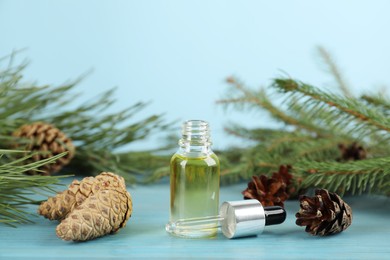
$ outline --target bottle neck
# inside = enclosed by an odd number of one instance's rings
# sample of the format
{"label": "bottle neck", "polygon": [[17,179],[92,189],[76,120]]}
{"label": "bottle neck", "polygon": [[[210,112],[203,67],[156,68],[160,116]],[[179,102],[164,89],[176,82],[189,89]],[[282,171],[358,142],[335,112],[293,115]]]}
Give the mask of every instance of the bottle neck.
{"label": "bottle neck", "polygon": [[182,127],[182,137],[179,141],[179,151],[182,153],[207,154],[211,153],[211,145],[209,125],[207,122],[199,120],[191,120],[185,122]]}

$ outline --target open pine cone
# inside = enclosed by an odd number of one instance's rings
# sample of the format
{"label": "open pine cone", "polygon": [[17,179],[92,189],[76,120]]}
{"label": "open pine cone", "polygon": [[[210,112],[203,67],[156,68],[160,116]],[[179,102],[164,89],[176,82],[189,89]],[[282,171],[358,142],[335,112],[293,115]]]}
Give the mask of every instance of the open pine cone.
{"label": "open pine cone", "polygon": [[64,191],[59,193],[55,196],[50,198],[46,201],[42,202],[38,209],[38,214],[39,214],[51,220],[58,220],[60,221],[67,217],[73,210],[75,208],[79,206],[90,196],[99,192],[104,189],[119,189],[126,190],[124,178],[109,172],[103,172],[95,177],[84,177],[81,181],[75,180],[69,185],[68,189]]}
{"label": "open pine cone", "polygon": [[305,231],[313,235],[324,236],[335,234],[341,232],[349,227],[352,221],[352,210],[349,205],[342,200],[337,194],[328,191],[324,189],[317,189],[314,197],[302,196],[300,198],[300,209],[298,213],[296,213],[296,224],[300,226],[306,226]]}
{"label": "open pine cone", "polygon": [[132,200],[130,195],[126,189],[125,183],[123,178],[110,172],[103,172],[94,178],[92,177],[86,177],[81,182],[77,181],[73,181],[68,190],[62,192],[42,203],[38,209],[38,213],[52,220],[58,220],[62,222],[56,228],[57,236],[64,240],[85,241],[116,232],[125,226],[132,213]]}
{"label": "open pine cone", "polygon": [[256,176],[252,176],[252,181],[248,183],[248,187],[241,193],[244,195],[244,199],[256,199],[261,202],[262,206],[279,206],[284,207],[284,201],[290,196],[287,192],[287,188],[291,181],[292,175],[288,173],[290,166],[281,165],[278,172],[274,173],[271,178],[264,175]]}
{"label": "open pine cone", "polygon": [[35,162],[44,159],[51,158],[52,156],[60,154],[64,152],[68,152],[66,155],[60,158],[54,163],[45,165],[39,168],[38,171],[30,171],[26,173],[33,175],[36,174],[49,175],[60,171],[62,167],[68,164],[74,155],[75,151],[75,147],[73,145],[71,140],[61,131],[52,125],[41,122],[31,123],[33,124],[24,125],[13,133],[13,136],[29,140],[28,144],[24,146],[21,144],[16,144],[14,148],[21,149],[33,152],[38,152],[27,162]]}

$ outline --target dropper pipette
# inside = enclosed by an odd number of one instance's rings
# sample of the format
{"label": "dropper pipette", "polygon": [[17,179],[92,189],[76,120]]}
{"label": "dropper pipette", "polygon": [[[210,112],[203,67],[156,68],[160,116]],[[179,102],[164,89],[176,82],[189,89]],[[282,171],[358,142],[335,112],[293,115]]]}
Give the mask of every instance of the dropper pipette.
{"label": "dropper pipette", "polygon": [[215,216],[211,216],[192,218],[181,219],[171,222],[166,225],[166,231],[173,234],[205,230],[216,229],[220,227],[224,235],[229,238],[234,238],[246,236],[251,236],[261,234],[265,226],[283,223],[286,217],[286,211],[280,206],[263,207],[259,201],[255,200],[244,200],[242,201],[229,201],[225,202],[221,205],[219,215]]}

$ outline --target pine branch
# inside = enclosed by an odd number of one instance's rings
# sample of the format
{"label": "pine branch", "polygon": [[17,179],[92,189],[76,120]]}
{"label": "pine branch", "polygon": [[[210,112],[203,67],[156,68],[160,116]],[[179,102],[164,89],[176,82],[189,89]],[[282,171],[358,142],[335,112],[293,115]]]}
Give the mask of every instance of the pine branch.
{"label": "pine branch", "polygon": [[[334,190],[340,193],[347,192],[353,193],[370,192],[383,193],[389,196],[389,169],[386,163],[390,159],[389,142],[390,123],[384,108],[386,102],[382,100],[376,104],[362,104],[361,100],[351,97],[346,97],[323,91],[306,84],[288,79],[276,79],[273,85],[280,93],[288,95],[284,102],[287,107],[280,106],[279,113],[272,113],[275,105],[267,106],[258,93],[265,93],[264,89],[257,92],[249,90],[242,85],[236,86],[237,91],[219,102],[227,106],[231,105],[240,109],[247,107],[251,109],[270,112],[274,119],[283,121],[287,126],[292,126],[294,130],[276,129],[248,129],[234,124],[226,128],[227,132],[236,136],[254,141],[255,145],[244,150],[234,165],[225,160],[221,160],[225,169],[221,174],[224,182],[233,182],[249,178],[253,175],[268,174],[276,170],[280,164],[288,164],[293,165],[295,177],[305,179],[298,189],[317,186]],[[350,144],[359,139],[367,148],[373,161],[349,162],[339,162],[343,158],[338,146],[345,143]],[[281,114],[295,120],[281,120]],[[302,127],[301,122],[314,127]],[[237,84],[234,80],[230,78],[228,82]],[[381,160],[374,156],[383,156]]]}
{"label": "pine branch", "polygon": [[287,109],[292,116],[308,121],[319,130],[316,131],[316,137],[321,138],[338,139],[342,138],[347,141],[352,141],[350,134],[346,130],[344,125],[339,124],[334,124],[332,111],[331,108],[322,105],[322,106],[317,105],[313,106],[307,104],[307,100],[303,100],[296,97],[293,95],[286,98],[284,102],[287,104]]}
{"label": "pine branch", "polygon": [[320,46],[317,49],[320,55],[324,62],[327,66],[329,71],[334,78],[336,83],[337,83],[339,88],[342,92],[344,96],[348,97],[352,97],[353,96],[351,93],[350,88],[343,77],[338,67],[334,61],[334,60],[328,51],[324,48]]}
{"label": "pine branch", "polygon": [[387,115],[389,115],[390,113],[390,101],[385,95],[381,94],[376,94],[378,95],[364,95],[360,98],[365,101],[369,104],[374,106],[380,109]]}
{"label": "pine branch", "polygon": [[[274,87],[284,93],[290,92],[303,94],[304,96],[311,97],[306,104],[319,105],[327,105],[336,109],[333,114],[334,116],[333,121],[340,121],[340,118],[348,122],[352,122],[351,118],[348,118],[348,116],[358,120],[363,124],[373,126],[377,131],[382,130],[389,132],[390,130],[390,119],[385,116],[379,111],[373,107],[369,107],[363,104],[356,99],[350,98],[344,98],[340,96],[322,91],[307,84],[288,79],[275,79],[273,86]],[[366,128],[356,130],[369,130]]]}
{"label": "pine branch", "polygon": [[[27,65],[26,63],[15,66],[11,64],[0,70],[0,118],[0,140],[3,146],[11,147],[14,143],[22,143],[26,141],[19,138],[10,137],[12,133],[22,125],[40,121],[54,125],[68,136],[76,146],[76,154],[68,167],[78,173],[86,175],[95,175],[103,171],[112,171],[123,176],[130,183],[136,182],[138,174],[145,174],[146,170],[138,165],[138,161],[133,161],[133,165],[126,165],[120,162],[117,150],[122,150],[135,141],[147,138],[154,133],[165,130],[169,127],[164,122],[161,114],[152,115],[139,119],[138,115],[149,104],[138,102],[125,109],[111,113],[106,113],[115,103],[115,89],[111,89],[83,103],[80,93],[74,92],[77,86],[84,76],[65,84],[58,86],[47,86],[22,81],[22,75]],[[127,155],[131,157],[133,153],[129,151]]]}
{"label": "pine branch", "polygon": [[[290,95],[287,101],[287,107],[286,112],[281,109],[277,109],[271,102],[265,94],[265,91],[255,92],[248,89],[230,77],[227,82],[233,83],[236,89],[240,90],[237,95],[217,102],[226,105],[233,105],[235,108],[237,104],[236,100],[240,100],[241,109],[249,103],[250,108],[268,111],[275,119],[283,121],[287,125],[295,127],[295,130],[267,129],[268,128],[248,129],[234,124],[226,128],[227,132],[233,135],[260,143],[252,148],[248,148],[248,153],[256,154],[254,156],[242,155],[243,161],[239,163],[246,163],[251,165],[245,168],[234,167],[234,170],[225,171],[223,175],[225,179],[231,179],[231,177],[243,177],[244,179],[256,174],[261,168],[264,173],[277,170],[280,164],[294,164],[302,159],[325,160],[336,160],[339,153],[337,145],[346,140],[352,140],[348,134],[341,134],[342,127],[334,127],[327,123],[320,120],[328,117],[332,113],[324,107],[316,107],[317,116],[313,116],[313,107],[308,108],[303,104],[298,103],[301,99],[297,99]],[[231,167],[228,165],[223,165],[223,167]],[[240,171],[246,172],[244,174],[238,172]],[[233,100],[233,104],[229,103]]]}
{"label": "pine branch", "polygon": [[265,90],[261,89],[256,92],[251,90],[247,88],[239,81],[233,77],[229,77],[226,81],[233,86],[234,90],[233,94],[238,95],[238,97],[223,99],[219,100],[215,103],[225,105],[225,107],[229,106],[233,106],[238,109],[243,109],[247,107],[254,109],[261,109],[266,111],[276,120],[295,127],[301,129],[314,133],[318,135],[322,135],[324,131],[311,123],[311,122],[304,118],[299,118],[292,116],[280,109],[272,103]]}
{"label": "pine branch", "polygon": [[319,187],[328,189],[340,193],[341,195],[345,192],[348,192],[352,194],[360,194],[364,192],[368,192],[381,193],[390,196],[390,157],[385,157],[383,158],[379,158],[348,162],[345,163],[329,162],[302,161],[294,166],[294,170],[296,173],[305,177],[302,186],[305,187]]}
{"label": "pine branch", "polygon": [[36,197],[36,194],[53,192],[53,185],[58,185],[60,178],[66,177],[68,176],[42,176],[38,175],[30,176],[23,174],[33,169],[38,170],[43,165],[53,163],[58,159],[65,155],[65,153],[54,156],[52,158],[39,161],[32,163],[24,163],[35,154],[30,154],[19,159],[10,161],[7,157],[10,155],[17,153],[25,153],[24,151],[6,150],[2,149],[0,153],[0,223],[6,224],[14,227],[18,224],[32,222],[30,219],[30,213],[28,213],[22,208],[28,204],[35,204],[38,202],[32,197]]}
{"label": "pine branch", "polygon": [[[228,82],[233,85],[233,91],[228,92],[227,97],[217,102],[226,106],[231,106],[240,110],[247,109],[261,111],[266,111],[277,121],[285,122],[285,127],[278,129],[260,128],[250,129],[233,124],[226,128],[227,132],[238,137],[248,139],[253,142],[253,146],[240,150],[234,164],[228,160],[222,159],[222,181],[230,183],[249,178],[253,175],[268,174],[277,170],[281,164],[288,164],[293,166],[293,174],[295,178],[304,180],[301,184],[297,183],[297,189],[310,188],[318,186],[341,193],[348,192],[352,194],[359,194],[363,192],[369,192],[390,195],[390,170],[388,166],[390,155],[390,136],[389,99],[380,95],[364,96],[360,99],[354,98],[334,62],[326,51],[320,49],[324,59],[344,95],[339,95],[316,88],[307,84],[289,79],[275,79],[272,87],[284,96],[284,102],[279,105],[275,105],[265,90],[254,91],[249,89],[233,78],[229,78]],[[362,161],[344,161],[351,159]],[[222,152],[223,159],[226,153]]]}

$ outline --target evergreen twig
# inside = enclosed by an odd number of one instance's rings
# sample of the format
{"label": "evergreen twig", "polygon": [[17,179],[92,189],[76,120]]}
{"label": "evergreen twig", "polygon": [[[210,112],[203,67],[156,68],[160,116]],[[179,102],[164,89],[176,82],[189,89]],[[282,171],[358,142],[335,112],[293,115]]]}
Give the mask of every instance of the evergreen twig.
{"label": "evergreen twig", "polygon": [[339,89],[342,91],[343,95],[347,97],[351,97],[353,96],[351,93],[350,88],[343,77],[338,67],[329,52],[324,48],[320,46],[317,49],[325,64],[326,64],[330,74],[334,77],[335,81],[338,85]]}
{"label": "evergreen twig", "polygon": [[369,107],[363,104],[356,99],[352,98],[347,98],[334,94],[325,92],[304,83],[295,81],[291,79],[275,79],[273,86],[277,89],[285,93],[291,92],[300,93],[310,98],[308,105],[314,105],[323,103],[331,107],[337,108],[341,113],[335,111],[333,120],[340,120],[340,117],[345,116],[342,121],[348,120],[347,116],[351,116],[366,124],[372,125],[378,130],[384,130],[388,132],[390,131],[390,119],[382,114],[382,113],[373,107]]}
{"label": "evergreen twig", "polygon": [[[277,121],[282,121],[284,126],[276,129],[262,128],[249,129],[238,125],[233,125],[226,128],[227,132],[238,137],[248,139],[254,142],[252,146],[238,150],[234,163],[227,160],[226,152],[222,152],[221,156],[223,181],[229,183],[249,179],[252,175],[269,174],[274,171],[282,164],[289,164],[293,166],[292,173],[299,180],[297,190],[314,187],[326,188],[342,194],[346,192],[357,194],[364,192],[372,192],[390,196],[390,118],[390,100],[383,95],[366,95],[359,98],[353,97],[349,88],[333,60],[325,50],[320,48],[320,53],[334,77],[343,95],[321,90],[315,87],[293,79],[279,78],[274,80],[271,88],[278,90],[285,98],[284,103],[277,105],[272,103],[267,89],[251,90],[233,78],[228,78],[228,82],[233,85],[233,90],[229,91],[226,97],[216,102],[227,107],[231,106],[240,109],[246,108],[261,111],[267,111]],[[366,150],[368,154],[366,159],[359,161],[343,161],[340,145],[348,146],[356,142],[360,143]]]}
{"label": "evergreen twig", "polygon": [[382,193],[385,195],[390,196],[390,157],[381,157],[383,158],[366,159],[366,160],[346,162],[347,163],[331,162],[302,161],[294,166],[295,173],[304,176],[303,180],[302,187],[320,187],[336,191],[342,195],[347,191],[351,192],[353,194],[360,194],[364,192],[369,192]]}
{"label": "evergreen twig", "polygon": [[1,149],[0,154],[0,223],[6,224],[14,227],[18,224],[31,222],[31,214],[23,209],[25,205],[38,203],[35,198],[37,194],[52,192],[54,192],[53,185],[59,185],[59,179],[68,176],[42,176],[38,175],[30,176],[24,174],[24,173],[33,169],[36,170],[43,165],[56,162],[55,161],[59,158],[65,155],[65,153],[54,156],[51,158],[31,163],[24,163],[35,154],[30,154],[17,160],[9,160],[7,156],[17,153],[26,153],[23,151],[7,150]]}
{"label": "evergreen twig", "polygon": [[[24,124],[41,121],[54,125],[71,138],[76,147],[76,154],[68,167],[79,174],[90,175],[96,175],[103,171],[112,171],[123,176],[130,183],[134,183],[139,175],[148,172],[138,165],[138,161],[133,160],[131,165],[123,162],[139,153],[131,151],[118,153],[118,149],[123,150],[135,141],[145,139],[155,132],[167,129],[168,125],[164,123],[161,114],[152,115],[139,119],[138,114],[146,107],[148,103],[139,102],[121,111],[110,113],[105,112],[115,103],[113,88],[80,105],[76,105],[79,94],[74,90],[83,77],[59,86],[40,85],[23,81],[23,73],[28,63],[23,63],[16,66],[11,62],[0,69],[0,147],[10,147],[17,142],[23,142],[24,140],[11,137],[12,132]],[[11,57],[6,57],[1,61],[5,62]]]}
{"label": "evergreen twig", "polygon": [[387,115],[389,115],[390,113],[390,101],[385,95],[381,94],[376,94],[378,95],[362,95],[361,99],[365,101],[369,104],[374,106],[380,109]]}
{"label": "evergreen twig", "polygon": [[216,104],[222,104],[226,106],[230,105],[231,106],[233,105],[235,108],[242,109],[246,107],[253,108],[260,108],[265,110],[270,113],[273,118],[286,124],[301,128],[311,132],[318,133],[322,131],[308,121],[307,121],[292,117],[274,105],[269,98],[265,90],[261,88],[259,91],[253,91],[247,88],[237,79],[233,77],[228,77],[227,82],[233,86],[233,94],[240,95],[237,97],[217,100]]}

